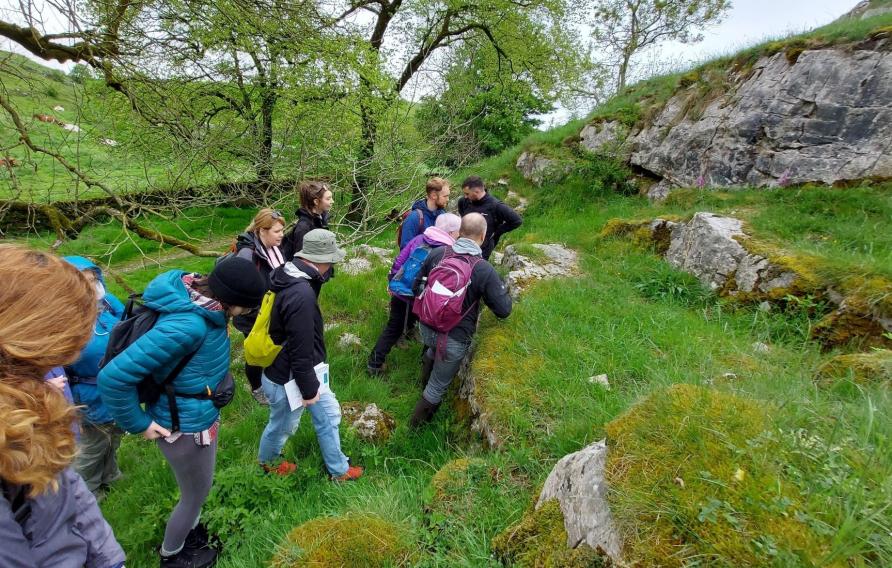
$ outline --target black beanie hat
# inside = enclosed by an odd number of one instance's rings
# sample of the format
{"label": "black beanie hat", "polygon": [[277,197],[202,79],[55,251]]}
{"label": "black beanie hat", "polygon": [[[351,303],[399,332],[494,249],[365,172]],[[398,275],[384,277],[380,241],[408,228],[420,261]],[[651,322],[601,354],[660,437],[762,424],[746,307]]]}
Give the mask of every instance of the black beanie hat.
{"label": "black beanie hat", "polygon": [[217,300],[228,306],[234,306],[252,308],[258,307],[261,303],[266,291],[266,287],[258,270],[252,262],[246,259],[238,257],[230,257],[219,262],[213,269],[208,278],[208,283]]}

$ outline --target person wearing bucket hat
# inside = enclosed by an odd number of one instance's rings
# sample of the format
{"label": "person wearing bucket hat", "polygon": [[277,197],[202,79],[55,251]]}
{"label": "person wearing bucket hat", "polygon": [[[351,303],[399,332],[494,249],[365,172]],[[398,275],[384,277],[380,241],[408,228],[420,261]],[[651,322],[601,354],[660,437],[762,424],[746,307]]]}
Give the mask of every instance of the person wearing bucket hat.
{"label": "person wearing bucket hat", "polygon": [[[272,340],[283,348],[271,365],[263,370],[262,386],[269,401],[270,417],[261,437],[258,456],[259,462],[267,472],[283,475],[294,472],[297,464],[281,459],[280,454],[289,437],[296,431],[304,408],[309,410],[325,464],[331,479],[335,481],[355,480],[363,474],[363,468],[351,465],[341,449],[339,430],[341,416],[340,405],[331,389],[320,381],[326,359],[323,318],[318,303],[314,284],[321,286],[332,265],[344,259],[346,253],[337,246],[335,234],[323,229],[314,229],[304,236],[302,249],[295,254],[295,258],[276,269],[271,276],[271,290],[275,295],[268,332]],[[287,391],[300,393],[289,402]]]}
{"label": "person wearing bucket hat", "polygon": [[[216,456],[221,402],[208,395],[229,389],[230,343],[227,327],[230,318],[247,312],[261,303],[265,288],[262,278],[251,262],[243,258],[233,257],[218,263],[208,277],[177,270],[162,273],[148,284],[142,296],[144,306],[159,313],[154,325],[108,362],[99,373],[99,385],[102,398],[117,423],[125,430],[155,441],[170,466],[179,487],[179,499],[167,523],[160,551],[162,567],[207,567],[216,562],[217,550],[209,544],[207,530],[199,521],[202,507],[212,486]],[[170,404],[166,394],[141,408],[136,387],[147,374],[159,382],[171,374],[175,404]],[[173,431],[172,407],[177,411],[179,430]]]}

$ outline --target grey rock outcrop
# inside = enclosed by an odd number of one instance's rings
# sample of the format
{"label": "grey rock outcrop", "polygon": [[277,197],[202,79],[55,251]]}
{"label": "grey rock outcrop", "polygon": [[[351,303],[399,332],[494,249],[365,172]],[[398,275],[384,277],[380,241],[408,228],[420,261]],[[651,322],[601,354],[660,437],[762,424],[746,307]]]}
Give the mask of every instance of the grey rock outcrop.
{"label": "grey rock outcrop", "polygon": [[715,290],[725,288],[730,278],[734,278],[734,287],[729,293],[741,292],[750,293],[754,292],[766,294],[777,288],[787,288],[796,281],[797,275],[759,255],[749,253],[741,243],[746,237],[740,220],[703,212],[695,214],[688,223],[674,225],[666,258],[671,265],[694,275],[704,284]]}
{"label": "grey rock outcrop", "polygon": [[701,112],[691,112],[691,106],[704,106],[698,88],[693,86],[675,93],[652,123],[630,136],[630,163],[681,186],[780,186],[810,182],[833,184],[841,181],[892,177],[892,51],[881,47],[892,39],[879,39],[861,49],[859,45],[803,51],[792,64],[784,52],[760,59],[748,73],[730,77],[731,86],[724,95],[706,103]]}
{"label": "grey rock outcrop", "polygon": [[550,278],[572,276],[577,270],[577,252],[558,244],[533,244],[532,247],[537,251],[540,258],[535,260],[529,257],[519,253],[515,245],[510,245],[506,247],[501,263],[510,270],[505,281],[511,296],[515,298],[530,281]]}
{"label": "grey rock outcrop", "polygon": [[605,440],[601,440],[563,458],[556,464],[546,480],[536,505],[537,509],[548,500],[557,498],[564,518],[564,526],[568,536],[567,547],[574,548],[584,543],[596,550],[599,546],[615,561],[619,560],[621,552],[621,539],[614,523],[607,499],[607,485],[605,477],[605,469],[608,449]]}
{"label": "grey rock outcrop", "polygon": [[557,181],[572,169],[572,165],[568,163],[564,163],[559,160],[548,157],[532,152],[526,151],[521,154],[516,163],[516,167],[521,173],[524,178],[532,182],[538,186],[547,181]]}
{"label": "grey rock outcrop", "polygon": [[580,144],[590,152],[610,155],[618,158],[627,159],[629,151],[626,142],[630,131],[629,127],[618,121],[607,121],[586,125],[580,133]]}
{"label": "grey rock outcrop", "polygon": [[366,244],[361,244],[350,250],[348,259],[339,265],[337,270],[342,273],[350,275],[356,275],[365,273],[371,271],[374,267],[374,263],[388,263],[394,254],[392,251],[378,247],[371,246]]}

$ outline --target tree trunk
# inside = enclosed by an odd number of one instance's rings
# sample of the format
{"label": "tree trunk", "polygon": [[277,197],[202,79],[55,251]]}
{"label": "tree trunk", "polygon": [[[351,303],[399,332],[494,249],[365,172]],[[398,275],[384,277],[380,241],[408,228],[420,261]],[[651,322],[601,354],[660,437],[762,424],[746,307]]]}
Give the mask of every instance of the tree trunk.
{"label": "tree trunk", "polygon": [[276,93],[271,90],[264,93],[261,100],[260,115],[260,126],[258,134],[259,146],[255,164],[255,168],[262,193],[265,202],[271,190],[273,177],[272,160],[273,125],[273,116],[277,98]]}
{"label": "tree trunk", "polygon": [[361,122],[361,131],[362,139],[355,168],[354,180],[350,202],[347,215],[347,219],[357,224],[362,221],[367,205],[367,195],[372,185],[371,165],[374,158],[375,145],[377,133],[376,113],[372,105],[367,101],[360,102]]}

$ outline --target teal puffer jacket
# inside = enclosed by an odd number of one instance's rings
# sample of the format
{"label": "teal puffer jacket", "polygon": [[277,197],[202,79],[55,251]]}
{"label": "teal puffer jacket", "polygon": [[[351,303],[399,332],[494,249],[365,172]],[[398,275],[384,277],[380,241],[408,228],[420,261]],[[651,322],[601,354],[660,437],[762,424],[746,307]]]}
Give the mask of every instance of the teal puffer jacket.
{"label": "teal puffer jacket", "polygon": [[[171,420],[167,397],[163,393],[157,403],[148,406],[145,410],[139,405],[136,386],[145,377],[150,375],[160,383],[185,356],[197,349],[193,358],[173,382],[176,391],[189,394],[213,391],[229,369],[230,345],[224,312],[207,310],[193,303],[182,280],[183,271],[171,270],[158,276],[149,283],[143,295],[144,304],[161,313],[155,326],[107,364],[99,373],[98,382],[103,400],[120,426],[131,433],[142,433],[153,421],[170,430]],[[199,432],[210,427],[220,415],[210,400],[177,398],[181,432]]]}

